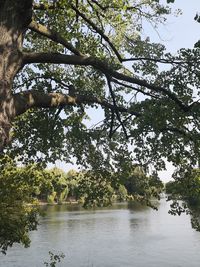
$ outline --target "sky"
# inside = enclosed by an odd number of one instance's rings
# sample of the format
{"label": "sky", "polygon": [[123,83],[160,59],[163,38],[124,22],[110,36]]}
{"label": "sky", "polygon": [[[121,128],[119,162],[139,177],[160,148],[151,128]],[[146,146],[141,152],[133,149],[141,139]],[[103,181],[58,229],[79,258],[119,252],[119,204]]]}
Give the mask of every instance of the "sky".
{"label": "sky", "polygon": [[[158,29],[160,37],[154,31],[154,37],[156,41],[164,44],[169,52],[175,52],[181,48],[192,48],[195,42],[200,39],[200,23],[197,23],[194,19],[196,13],[200,12],[200,0],[176,0],[171,6],[172,10],[178,9],[182,9],[182,14],[177,17],[170,15],[167,20],[166,25],[162,26]],[[162,0],[162,2],[166,2],[166,0]]]}
{"label": "sky", "polygon": [[[197,42],[200,38],[200,23],[197,23],[194,19],[196,13],[200,12],[200,0],[175,0],[175,3],[171,4],[172,10],[178,9],[182,9],[182,15],[175,17],[172,15],[168,16],[168,19],[165,25],[159,27],[158,30],[159,34],[154,30],[150,27],[145,29],[146,35],[151,35],[151,41],[159,42],[165,45],[168,52],[174,53],[181,48],[193,48],[195,42]],[[172,165],[167,162],[166,165],[166,171],[159,172],[159,176],[164,183],[170,180],[174,169]],[[73,166],[60,162],[56,162],[56,166],[65,170],[66,171],[73,167]],[[163,3],[166,3],[166,0],[162,0]]]}

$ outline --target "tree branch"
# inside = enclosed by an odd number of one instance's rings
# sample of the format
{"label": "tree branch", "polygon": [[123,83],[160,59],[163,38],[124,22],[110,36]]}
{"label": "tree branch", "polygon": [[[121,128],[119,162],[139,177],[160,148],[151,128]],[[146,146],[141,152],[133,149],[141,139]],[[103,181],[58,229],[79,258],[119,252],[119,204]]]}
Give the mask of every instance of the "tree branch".
{"label": "tree branch", "polygon": [[121,56],[117,49],[111,41],[107,35],[105,35],[105,33],[94,23],[82,13],[73,5],[71,5],[72,8],[76,13],[77,14],[87,23],[104,39],[109,45],[117,57],[120,62],[122,62],[123,61]]}
{"label": "tree branch", "polygon": [[143,92],[145,91],[138,88],[131,86],[127,84],[125,84],[121,82],[117,81],[119,80],[113,79],[112,78],[112,82],[113,82],[119,85],[133,90],[139,93],[142,93],[144,95],[149,96],[153,98],[158,99],[158,97],[149,93],[145,92]]}
{"label": "tree branch", "polygon": [[168,89],[149,83],[145,80],[137,78],[133,76],[129,76],[119,72],[115,71],[106,61],[102,61],[96,58],[89,56],[64,55],[57,53],[34,53],[28,52],[30,53],[23,53],[23,64],[38,63],[46,63],[63,64],[74,65],[91,66],[100,71],[111,78],[115,78],[115,79],[134,84],[147,88],[155,92],[160,93],[167,96],[177,104],[184,112],[188,112],[191,108],[179,99],[177,95]]}
{"label": "tree branch", "polygon": [[167,132],[169,131],[183,136],[188,138],[189,140],[194,142],[194,139],[190,133],[188,129],[186,130],[188,131],[181,129],[180,129],[176,127],[166,126],[168,127],[165,127],[158,130],[161,132]]}
{"label": "tree branch", "polygon": [[27,52],[29,53],[25,52],[23,54],[23,62],[25,66],[25,64],[38,63],[48,63],[59,64],[78,65],[84,65],[86,66],[91,65],[91,57],[85,56],[67,55],[62,54],[58,53],[53,53],[49,52],[45,53],[41,52],[42,53]]}
{"label": "tree branch", "polygon": [[29,26],[29,30],[30,29],[35,32],[41,34],[41,35],[46,37],[57,43],[58,43],[62,45],[66,48],[73,53],[78,56],[83,56],[80,51],[75,48],[72,44],[68,42],[58,33],[54,31],[49,29],[43,25],[36,22],[37,21],[32,21]]}
{"label": "tree branch", "polygon": [[113,127],[115,115],[114,111],[112,109],[111,116],[111,121],[110,125],[109,138],[111,139],[113,135]]}
{"label": "tree branch", "polygon": [[141,60],[148,61],[156,62],[158,63],[169,64],[173,65],[172,64],[180,65],[183,64],[187,64],[190,62],[179,60],[180,59],[173,60],[161,58],[159,60],[159,58],[143,57],[137,57],[133,58],[123,58],[122,60],[123,62],[134,61],[143,61]]}
{"label": "tree branch", "polygon": [[[16,113],[16,115],[18,115],[22,114],[28,110],[28,109],[35,108],[57,108],[67,106],[74,106],[82,104],[94,104],[94,103],[98,104],[115,112],[116,111],[116,107],[114,105],[103,99],[103,100],[97,97],[93,96],[78,95],[73,97],[71,96],[60,93],[52,92],[54,93],[45,93],[38,91],[34,90],[31,90],[19,93],[18,93],[13,96]],[[133,111],[121,106],[118,106],[118,110],[119,112],[131,114],[137,117],[141,116],[141,114]]]}
{"label": "tree branch", "polygon": [[[126,121],[127,123],[127,119],[128,120],[134,115],[131,114],[127,116],[122,122],[124,124]],[[121,125],[120,124],[112,131],[112,135],[116,132]],[[128,137],[129,137],[129,136],[128,135]]]}
{"label": "tree branch", "polygon": [[106,7],[102,6],[99,2],[98,4],[98,1],[94,0],[90,0],[94,3],[98,6],[98,7],[104,11],[107,11],[105,10],[109,7],[108,6]]}
{"label": "tree branch", "polygon": [[121,119],[120,115],[116,101],[114,93],[112,89],[111,80],[110,82],[110,77],[107,77],[107,81],[109,89],[113,102],[115,108],[115,112],[118,120],[122,128],[125,135],[126,139],[128,139],[128,135],[125,127]]}

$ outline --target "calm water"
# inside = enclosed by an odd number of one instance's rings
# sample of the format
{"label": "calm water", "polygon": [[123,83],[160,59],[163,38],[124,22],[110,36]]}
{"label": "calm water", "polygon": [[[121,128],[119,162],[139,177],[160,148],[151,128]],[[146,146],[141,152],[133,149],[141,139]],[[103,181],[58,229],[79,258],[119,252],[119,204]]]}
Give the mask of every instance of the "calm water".
{"label": "calm water", "polygon": [[59,266],[82,267],[161,267],[200,267],[200,234],[191,229],[190,220],[188,216],[175,217],[167,214],[169,204],[162,200],[160,203],[158,212],[146,207],[135,205],[130,206],[126,204],[115,205],[110,208],[89,211],[78,208],[80,207],[54,206],[46,208],[47,216],[41,219],[41,223],[38,231],[31,233],[32,244],[30,248],[26,249],[16,246],[9,250],[6,256],[0,256],[0,267],[35,267],[44,266],[43,262],[48,259],[48,251],[50,250],[55,253],[63,252],[66,256]]}

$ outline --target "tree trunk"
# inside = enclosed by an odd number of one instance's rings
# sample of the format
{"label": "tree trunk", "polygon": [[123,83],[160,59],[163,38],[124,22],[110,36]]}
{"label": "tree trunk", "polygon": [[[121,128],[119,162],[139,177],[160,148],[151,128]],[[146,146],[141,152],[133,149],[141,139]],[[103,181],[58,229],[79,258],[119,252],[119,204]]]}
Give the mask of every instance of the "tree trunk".
{"label": "tree trunk", "polygon": [[18,72],[22,67],[22,48],[23,34],[27,28],[31,20],[32,0],[0,0],[0,151],[8,143],[9,139],[9,133],[11,126],[11,122],[15,115],[15,110],[13,97],[12,93],[12,89],[13,81],[15,77]]}

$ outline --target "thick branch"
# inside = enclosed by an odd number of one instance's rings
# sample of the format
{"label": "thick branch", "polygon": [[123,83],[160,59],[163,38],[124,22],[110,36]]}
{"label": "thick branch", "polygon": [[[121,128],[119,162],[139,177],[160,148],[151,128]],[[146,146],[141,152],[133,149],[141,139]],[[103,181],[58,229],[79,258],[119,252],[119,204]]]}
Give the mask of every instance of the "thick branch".
{"label": "thick branch", "polygon": [[176,94],[172,92],[168,89],[149,83],[145,80],[137,78],[133,76],[129,76],[122,73],[120,73],[112,69],[112,66],[109,66],[104,60],[104,62],[96,58],[88,56],[65,55],[57,53],[24,53],[23,60],[24,64],[35,63],[46,63],[63,64],[74,65],[91,66],[95,68],[111,78],[115,78],[115,79],[131,83],[132,84],[136,84],[143,87],[147,88],[155,92],[160,93],[161,93],[167,96],[177,104],[184,112],[188,112],[190,110],[189,106],[188,106],[181,101]]}
{"label": "thick branch", "polygon": [[[55,93],[57,92],[49,93],[49,94],[33,90],[29,90],[31,91],[27,91],[20,93],[18,93],[13,96],[14,98],[14,102],[15,106],[16,114],[17,115],[23,114],[26,110],[33,108],[57,108],[67,106],[73,106],[83,104],[93,104],[95,103],[101,105],[101,106],[109,109],[115,111],[116,107],[112,104],[107,101],[108,100],[103,100],[97,97],[91,96],[78,95],[73,97],[68,95],[65,95],[61,93]],[[138,117],[142,115],[141,114],[128,109],[124,107],[118,106],[117,108],[119,112],[132,114],[133,115]]]}
{"label": "thick branch", "polygon": [[32,21],[29,26],[29,30],[30,29],[35,32],[41,34],[41,35],[46,37],[57,43],[61,44],[62,45],[70,51],[76,55],[81,56],[83,56],[72,44],[68,42],[58,33],[54,31],[49,29],[43,25],[36,22],[37,21]]}
{"label": "thick branch", "polygon": [[78,65],[83,65],[87,66],[92,65],[92,58],[87,56],[86,56],[66,55],[57,53],[34,53],[28,52],[30,53],[23,53],[23,60],[24,64],[37,63],[48,63],[59,64]]}

